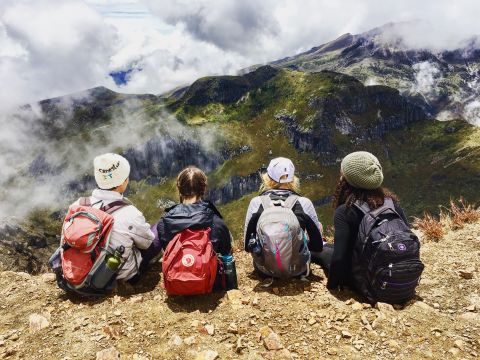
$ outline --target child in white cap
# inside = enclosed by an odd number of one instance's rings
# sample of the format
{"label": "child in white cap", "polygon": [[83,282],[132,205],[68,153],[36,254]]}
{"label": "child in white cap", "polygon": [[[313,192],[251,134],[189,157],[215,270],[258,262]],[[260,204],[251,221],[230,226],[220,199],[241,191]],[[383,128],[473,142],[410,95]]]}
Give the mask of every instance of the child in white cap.
{"label": "child in white cap", "polygon": [[[135,206],[128,202],[128,205],[121,207],[112,213],[114,220],[114,224],[111,233],[110,246],[114,249],[122,245],[125,249],[123,255],[124,263],[117,275],[117,280],[131,280],[139,273],[139,269],[142,264],[142,254],[140,250],[145,250],[151,247],[154,235],[145,219],[143,215]],[[89,202],[93,207],[100,208],[124,201],[128,201],[123,195],[129,183],[130,166],[128,160],[117,154],[111,153],[107,153],[98,156],[93,160],[95,178],[98,188],[94,190],[89,198]]]}
{"label": "child in white cap", "polygon": [[322,232],[322,226],[318,219],[314,206],[310,199],[299,195],[300,187],[300,183],[299,179],[295,174],[295,167],[291,160],[283,157],[278,157],[270,161],[267,172],[261,175],[262,183],[260,190],[260,195],[252,199],[249,205],[246,216],[244,231],[244,239],[245,251],[253,252],[249,245],[250,239],[257,237],[256,231],[258,222],[261,215],[264,210],[261,197],[265,195],[269,197],[273,201],[279,200],[284,201],[291,196],[294,195],[298,197],[292,209],[298,220],[301,227],[308,237],[308,248],[312,254],[321,252],[323,247]]}

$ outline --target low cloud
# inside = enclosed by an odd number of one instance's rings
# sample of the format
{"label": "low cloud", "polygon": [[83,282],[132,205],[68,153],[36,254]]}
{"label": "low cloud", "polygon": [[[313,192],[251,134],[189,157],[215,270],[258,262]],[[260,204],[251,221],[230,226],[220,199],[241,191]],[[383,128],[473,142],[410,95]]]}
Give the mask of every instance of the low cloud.
{"label": "low cloud", "polygon": [[424,61],[413,65],[414,74],[415,80],[411,87],[410,92],[414,94],[417,93],[421,94],[425,99],[425,100],[430,101],[436,99],[438,95],[437,86],[438,82],[441,80],[442,74],[440,70],[437,65],[433,63],[428,61]]}
{"label": "low cloud", "polygon": [[[106,152],[121,152],[133,148],[141,152],[144,144],[153,138],[160,143],[173,140],[180,141],[187,139],[198,143],[201,150],[206,153],[218,154],[221,149],[221,135],[218,130],[206,127],[198,130],[187,127],[177,121],[175,117],[165,112],[158,117],[153,118],[144,113],[142,101],[135,99],[125,101],[112,112],[111,122],[101,123],[63,138],[50,137],[42,120],[45,116],[37,105],[0,117],[0,126],[3,130],[0,134],[0,166],[2,170],[0,174],[0,219],[7,216],[22,217],[35,207],[63,206],[80,194],[66,193],[67,185],[80,181],[86,174],[93,175],[93,157]],[[54,127],[60,133],[72,125],[73,108],[76,103],[93,101],[86,92],[59,99],[55,106],[62,111]]]}

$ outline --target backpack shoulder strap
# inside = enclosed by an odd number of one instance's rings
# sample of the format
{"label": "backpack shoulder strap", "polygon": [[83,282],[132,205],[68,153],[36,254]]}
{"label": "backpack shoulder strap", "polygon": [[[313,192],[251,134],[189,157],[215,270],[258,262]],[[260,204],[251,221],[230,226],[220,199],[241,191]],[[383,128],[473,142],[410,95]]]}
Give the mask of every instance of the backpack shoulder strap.
{"label": "backpack shoulder strap", "polygon": [[127,200],[124,199],[122,200],[115,201],[104,206],[101,209],[105,212],[109,214],[111,214],[116,211],[126,206],[127,206],[132,204]]}
{"label": "backpack shoulder strap", "polygon": [[385,212],[396,214],[399,218],[400,217],[396,210],[395,209],[394,203],[392,199],[388,197],[386,197],[382,206],[372,211],[371,214],[373,217],[377,217],[381,214]]}
{"label": "backpack shoulder strap", "polygon": [[290,195],[284,202],[284,207],[289,209],[293,209],[293,208],[297,202],[299,198],[299,196],[297,195]]}
{"label": "backpack shoulder strap", "polygon": [[367,203],[366,203],[362,201],[356,200],[353,205],[357,208],[365,215],[371,212],[370,208]]}
{"label": "backpack shoulder strap", "polygon": [[261,197],[260,195],[261,202],[264,210],[268,209],[269,208],[274,206],[271,199],[270,199],[269,195],[262,195]]}
{"label": "backpack shoulder strap", "polygon": [[90,207],[91,205],[90,197],[80,197],[78,201],[80,206],[83,206]]}

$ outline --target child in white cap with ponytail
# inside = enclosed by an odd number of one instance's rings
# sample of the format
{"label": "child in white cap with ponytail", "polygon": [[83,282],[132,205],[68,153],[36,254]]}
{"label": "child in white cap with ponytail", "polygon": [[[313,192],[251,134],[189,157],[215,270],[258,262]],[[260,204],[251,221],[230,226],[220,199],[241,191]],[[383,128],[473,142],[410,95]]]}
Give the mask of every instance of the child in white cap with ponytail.
{"label": "child in white cap with ponytail", "polygon": [[[252,199],[249,205],[246,216],[244,231],[244,240],[245,250],[252,253],[256,270],[265,275],[271,275],[271,272],[264,268],[255,261],[255,252],[260,252],[260,248],[252,248],[252,245],[255,241],[262,242],[257,233],[257,226],[261,216],[265,209],[267,198],[277,206],[289,206],[296,217],[303,234],[306,245],[309,251],[302,255],[304,258],[308,257],[308,264],[310,261],[310,256],[314,257],[316,254],[321,252],[323,247],[322,230],[322,226],[318,219],[314,206],[310,199],[300,195],[300,183],[299,179],[295,174],[295,166],[289,158],[279,157],[270,161],[267,172],[261,175],[262,183],[260,190],[260,195]],[[285,257],[277,256],[279,268],[293,266],[286,264],[279,264]],[[282,253],[281,248],[277,252]],[[294,255],[294,262],[300,260],[296,260]],[[300,251],[304,251],[303,246]],[[287,249],[287,253],[292,252]],[[267,263],[264,267],[268,267]]]}

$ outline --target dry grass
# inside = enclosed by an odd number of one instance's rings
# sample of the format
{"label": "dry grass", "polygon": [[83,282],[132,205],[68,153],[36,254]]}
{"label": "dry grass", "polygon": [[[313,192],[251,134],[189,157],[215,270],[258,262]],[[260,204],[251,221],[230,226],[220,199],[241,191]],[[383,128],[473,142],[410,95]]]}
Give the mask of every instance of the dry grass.
{"label": "dry grass", "polygon": [[468,204],[462,197],[457,201],[451,200],[449,208],[444,208],[440,210],[439,218],[427,213],[426,212],[422,218],[415,218],[413,223],[415,227],[423,233],[425,239],[433,241],[439,241],[444,235],[447,229],[454,229],[452,230],[463,228],[466,224],[476,222],[480,220],[480,212],[476,208],[474,204]]}
{"label": "dry grass", "polygon": [[415,218],[413,223],[414,227],[421,231],[425,239],[432,241],[438,241],[444,236],[445,232],[444,226],[440,219],[438,219],[431,215],[426,212],[422,218]]}
{"label": "dry grass", "polygon": [[472,223],[480,220],[480,212],[476,210],[474,204],[468,204],[462,197],[457,203],[453,201],[450,202],[450,206],[449,213],[451,221],[451,227],[454,229],[459,229],[464,227],[468,223]]}

